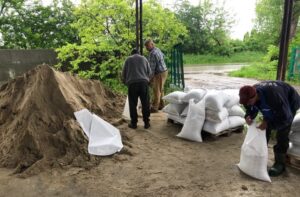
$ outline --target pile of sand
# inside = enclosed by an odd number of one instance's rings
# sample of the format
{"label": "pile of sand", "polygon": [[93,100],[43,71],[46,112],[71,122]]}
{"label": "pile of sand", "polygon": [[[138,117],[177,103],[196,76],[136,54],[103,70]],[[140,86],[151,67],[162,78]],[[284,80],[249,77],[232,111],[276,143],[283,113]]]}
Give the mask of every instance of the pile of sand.
{"label": "pile of sand", "polygon": [[73,112],[86,108],[108,121],[111,122],[120,117],[124,98],[109,91],[98,81],[80,79],[67,73],[58,72],[46,65],[42,65],[5,84],[0,87],[0,167],[16,168],[16,172],[26,172],[30,174],[34,174],[45,169],[53,166],[70,165],[70,164],[83,167],[99,161],[99,157],[89,155],[87,151],[87,146],[88,142],[74,116]]}

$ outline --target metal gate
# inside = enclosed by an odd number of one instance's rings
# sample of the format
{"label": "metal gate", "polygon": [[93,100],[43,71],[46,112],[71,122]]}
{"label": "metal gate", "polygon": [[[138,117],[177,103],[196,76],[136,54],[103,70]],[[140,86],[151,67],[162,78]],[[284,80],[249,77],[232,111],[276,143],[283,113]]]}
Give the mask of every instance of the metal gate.
{"label": "metal gate", "polygon": [[300,47],[297,47],[292,49],[292,53],[290,61],[288,77],[288,80],[291,80],[300,81]]}
{"label": "metal gate", "polygon": [[185,85],[184,78],[183,59],[182,45],[180,44],[176,45],[172,48],[172,49],[167,55],[166,62],[168,69],[169,74],[167,75],[169,76],[168,78],[167,85],[172,88],[184,89]]}

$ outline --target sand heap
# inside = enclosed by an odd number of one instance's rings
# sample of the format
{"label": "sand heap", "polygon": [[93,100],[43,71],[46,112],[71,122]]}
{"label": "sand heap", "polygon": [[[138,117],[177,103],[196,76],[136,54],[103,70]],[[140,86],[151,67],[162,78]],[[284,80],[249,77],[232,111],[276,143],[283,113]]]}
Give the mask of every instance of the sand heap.
{"label": "sand heap", "polygon": [[97,161],[98,157],[90,156],[87,151],[87,146],[88,142],[74,116],[73,112],[86,108],[108,121],[112,122],[114,118],[120,117],[122,109],[121,105],[123,99],[104,88],[99,81],[87,80],[80,79],[71,75],[72,74],[58,72],[46,65],[42,65],[5,84],[0,87],[0,166],[12,168],[16,168],[16,172],[36,173],[45,168],[57,165],[66,165],[73,164],[79,166],[83,166],[88,163],[93,161]]}

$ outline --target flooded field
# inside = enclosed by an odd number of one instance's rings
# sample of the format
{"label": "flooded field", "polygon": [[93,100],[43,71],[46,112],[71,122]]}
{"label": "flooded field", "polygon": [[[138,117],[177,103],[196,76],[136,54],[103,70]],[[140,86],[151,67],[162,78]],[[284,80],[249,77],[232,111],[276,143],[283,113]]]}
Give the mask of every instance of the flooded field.
{"label": "flooded field", "polygon": [[231,71],[237,70],[246,65],[242,65],[238,64],[240,65],[223,65],[201,66],[192,66],[184,67],[184,71],[185,83],[186,87],[195,88],[219,89],[232,89],[239,88],[244,85],[252,85],[258,82],[257,80],[253,79],[233,77],[229,77],[228,74]]}

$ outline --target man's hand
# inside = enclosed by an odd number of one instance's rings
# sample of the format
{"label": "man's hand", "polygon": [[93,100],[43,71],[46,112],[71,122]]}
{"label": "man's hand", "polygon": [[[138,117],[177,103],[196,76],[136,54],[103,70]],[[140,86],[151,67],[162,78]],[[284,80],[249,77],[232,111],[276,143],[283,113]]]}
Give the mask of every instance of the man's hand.
{"label": "man's hand", "polygon": [[245,119],[247,124],[250,125],[251,125],[253,121],[250,116],[247,116]]}
{"label": "man's hand", "polygon": [[264,119],[259,126],[257,128],[261,130],[265,130],[267,127],[267,123]]}

